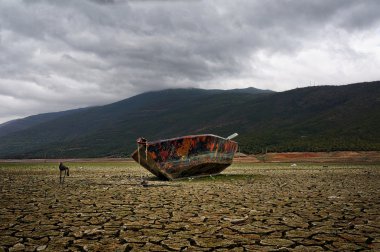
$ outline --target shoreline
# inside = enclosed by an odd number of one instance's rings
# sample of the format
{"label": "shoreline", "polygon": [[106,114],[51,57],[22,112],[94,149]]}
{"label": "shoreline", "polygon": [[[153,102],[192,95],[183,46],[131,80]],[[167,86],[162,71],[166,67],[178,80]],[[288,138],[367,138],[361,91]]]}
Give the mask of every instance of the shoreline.
{"label": "shoreline", "polygon": [[[240,153],[236,154],[233,162],[240,163],[380,163],[380,151],[336,151],[334,152],[288,152],[278,153],[256,154],[247,155]],[[100,162],[98,163],[120,162],[124,163],[136,162],[131,158],[115,158],[101,157],[99,158],[64,158],[42,159],[0,159],[0,163],[55,163],[60,162],[83,163]]]}

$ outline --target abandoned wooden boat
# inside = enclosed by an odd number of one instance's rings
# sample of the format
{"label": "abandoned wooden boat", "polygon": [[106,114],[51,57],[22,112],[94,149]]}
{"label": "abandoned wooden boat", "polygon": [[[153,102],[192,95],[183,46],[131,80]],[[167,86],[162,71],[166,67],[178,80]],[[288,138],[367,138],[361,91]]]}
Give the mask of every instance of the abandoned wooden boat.
{"label": "abandoned wooden boat", "polygon": [[219,173],[231,165],[234,155],[237,150],[238,146],[237,142],[230,140],[238,135],[235,133],[226,138],[210,134],[200,135],[192,135],[169,139],[150,142],[143,138],[137,139],[137,150],[132,154],[132,158],[142,166],[161,179],[171,180],[189,177],[212,175]]}

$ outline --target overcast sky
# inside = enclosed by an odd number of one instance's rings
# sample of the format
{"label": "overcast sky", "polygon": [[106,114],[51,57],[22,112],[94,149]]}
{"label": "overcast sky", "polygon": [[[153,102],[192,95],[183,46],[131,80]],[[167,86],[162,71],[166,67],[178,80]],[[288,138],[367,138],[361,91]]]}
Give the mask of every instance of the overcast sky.
{"label": "overcast sky", "polygon": [[0,123],[13,119],[35,114],[110,103],[146,91],[179,87],[214,88],[225,89],[253,87],[278,91],[313,85],[337,85],[367,81],[380,80],[380,0],[359,0],[272,0],[139,0],[64,0],[0,0]]}

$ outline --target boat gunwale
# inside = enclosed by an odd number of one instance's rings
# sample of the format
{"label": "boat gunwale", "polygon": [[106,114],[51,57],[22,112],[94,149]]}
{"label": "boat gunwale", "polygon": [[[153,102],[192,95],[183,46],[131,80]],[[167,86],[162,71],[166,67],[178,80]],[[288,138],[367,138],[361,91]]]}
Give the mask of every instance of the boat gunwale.
{"label": "boat gunwale", "polygon": [[174,141],[181,139],[188,138],[195,138],[205,136],[209,136],[222,139],[222,140],[227,141],[229,141],[238,144],[237,142],[230,139],[224,138],[220,136],[212,134],[201,134],[197,135],[189,135],[178,137],[165,139],[161,140],[149,141],[146,142],[146,145],[152,145],[163,142]]}

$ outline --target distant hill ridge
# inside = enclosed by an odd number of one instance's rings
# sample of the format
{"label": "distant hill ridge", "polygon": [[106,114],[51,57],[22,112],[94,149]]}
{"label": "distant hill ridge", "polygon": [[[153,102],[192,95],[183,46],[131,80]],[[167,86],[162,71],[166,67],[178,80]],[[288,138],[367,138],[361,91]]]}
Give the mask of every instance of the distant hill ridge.
{"label": "distant hill ridge", "polygon": [[145,93],[108,105],[33,116],[13,121],[0,125],[0,158],[118,157],[128,156],[136,147],[135,139],[141,136],[154,140],[184,135],[209,133],[226,136],[234,132],[239,132],[238,140],[241,152],[256,153],[267,151],[323,151],[346,150],[380,150],[380,81],[339,86],[319,86],[295,89],[283,92],[276,92],[252,88],[229,90],[171,89]]}

